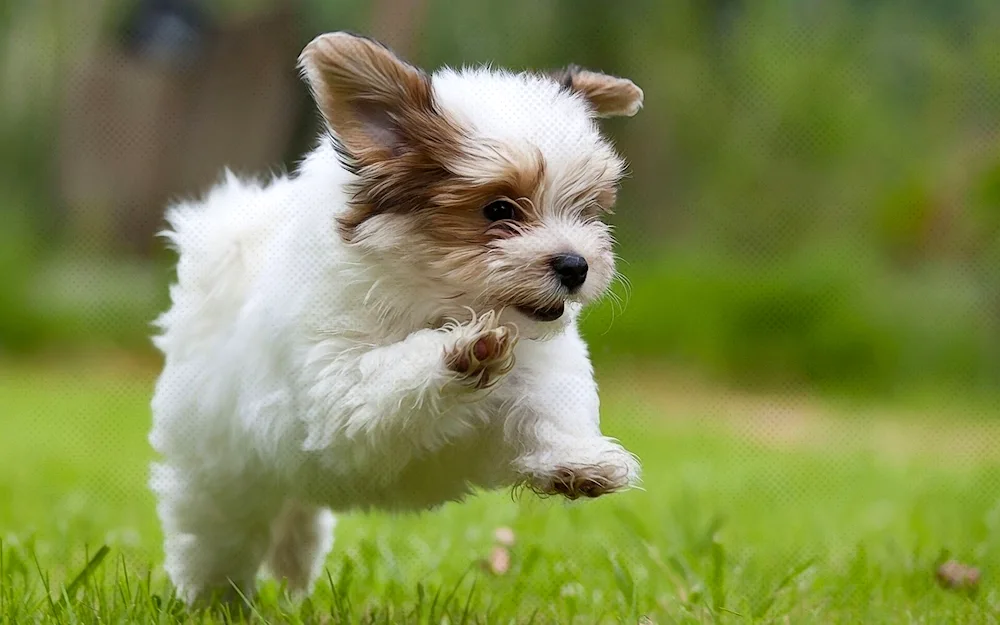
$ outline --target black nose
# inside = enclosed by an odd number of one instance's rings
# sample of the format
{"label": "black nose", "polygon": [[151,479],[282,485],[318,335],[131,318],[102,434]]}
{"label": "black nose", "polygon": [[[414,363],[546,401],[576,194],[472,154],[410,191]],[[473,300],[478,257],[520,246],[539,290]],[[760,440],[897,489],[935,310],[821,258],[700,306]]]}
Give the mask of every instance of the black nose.
{"label": "black nose", "polygon": [[577,289],[585,282],[588,270],[588,265],[586,259],[581,256],[574,254],[562,254],[554,257],[551,261],[551,265],[563,286],[572,291]]}

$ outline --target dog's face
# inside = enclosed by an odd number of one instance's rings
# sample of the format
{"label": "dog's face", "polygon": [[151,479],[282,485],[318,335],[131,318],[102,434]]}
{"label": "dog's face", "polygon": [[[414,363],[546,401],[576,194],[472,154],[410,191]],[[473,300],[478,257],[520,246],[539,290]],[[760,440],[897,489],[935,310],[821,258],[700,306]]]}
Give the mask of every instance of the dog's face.
{"label": "dog's face", "polygon": [[516,74],[485,69],[438,72],[432,76],[404,62],[379,43],[363,37],[336,32],[318,37],[305,48],[299,62],[333,137],[343,164],[355,174],[352,204],[339,218],[340,236],[391,266],[392,279],[407,287],[416,285],[444,311],[462,307],[516,311],[519,327],[532,326],[538,335],[567,317],[566,310],[592,302],[606,293],[615,275],[613,239],[603,217],[611,212],[625,164],[595,126],[597,117],[634,115],[642,105],[643,92],[630,81],[573,67],[556,74]]}

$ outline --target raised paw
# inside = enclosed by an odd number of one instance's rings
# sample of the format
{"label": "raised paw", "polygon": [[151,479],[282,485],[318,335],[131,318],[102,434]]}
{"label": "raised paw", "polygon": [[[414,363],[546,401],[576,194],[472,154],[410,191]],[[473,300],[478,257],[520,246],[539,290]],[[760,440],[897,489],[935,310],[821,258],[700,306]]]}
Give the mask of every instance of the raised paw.
{"label": "raised paw", "polygon": [[630,486],[625,471],[610,465],[597,465],[593,466],[569,467],[559,467],[543,478],[535,480],[532,486],[535,491],[543,495],[560,495],[572,500],[580,498],[594,498],[622,490]]}
{"label": "raised paw", "polygon": [[488,388],[501,379],[514,366],[514,349],[517,339],[517,332],[513,326],[496,324],[496,315],[487,313],[462,328],[463,333],[454,346],[446,355],[446,362],[449,369],[457,374],[462,382],[476,389]]}
{"label": "raised paw", "polygon": [[575,462],[558,463],[553,468],[542,471],[534,470],[527,482],[528,487],[539,495],[547,496],[558,495],[573,500],[581,498],[594,498],[629,489],[639,481],[639,467],[637,459],[623,450],[611,456],[591,463]]}

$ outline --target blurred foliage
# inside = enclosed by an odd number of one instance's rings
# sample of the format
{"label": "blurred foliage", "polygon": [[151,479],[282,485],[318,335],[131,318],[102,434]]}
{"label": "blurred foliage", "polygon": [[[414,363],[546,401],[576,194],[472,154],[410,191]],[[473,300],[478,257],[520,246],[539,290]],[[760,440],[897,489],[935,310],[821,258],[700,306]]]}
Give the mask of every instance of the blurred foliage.
{"label": "blurred foliage", "polygon": [[[924,385],[971,390],[1000,385],[1000,59],[994,42],[1000,29],[1000,5],[993,0],[776,0],[770,3],[735,0],[636,1],[622,4],[588,0],[510,0],[501,4],[430,0],[412,58],[425,67],[485,63],[521,68],[557,67],[571,62],[630,77],[646,91],[646,107],[636,118],[603,122],[633,169],[623,186],[616,222],[630,295],[623,313],[609,303],[590,314],[584,326],[599,358],[642,357],[701,367],[731,381],[765,384],[803,383],[825,389],[888,392]],[[117,276],[106,281],[121,285],[125,271],[138,284],[112,299],[85,287],[95,300],[88,306],[49,291],[33,276],[82,271],[65,251],[82,245],[59,226],[59,210],[50,193],[59,70],[82,42],[75,26],[108,19],[69,3],[18,1],[0,15],[6,57],[0,58],[0,211],[26,228],[4,230],[0,266],[0,345],[28,349],[90,337],[145,347],[148,322],[162,303],[166,270],[121,270],[131,259],[97,260],[86,266]],[[302,1],[302,43],[318,32],[336,29],[369,30],[368,2]],[[122,7],[126,2],[108,0],[87,6]]]}

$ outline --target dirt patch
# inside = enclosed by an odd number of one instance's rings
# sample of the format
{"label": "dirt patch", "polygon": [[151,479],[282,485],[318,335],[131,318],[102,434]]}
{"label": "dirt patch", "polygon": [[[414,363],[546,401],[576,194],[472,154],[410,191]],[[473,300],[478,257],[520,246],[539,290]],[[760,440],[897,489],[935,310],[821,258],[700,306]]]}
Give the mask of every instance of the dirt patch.
{"label": "dirt patch", "polygon": [[646,370],[618,369],[600,376],[603,397],[619,405],[631,405],[655,418],[712,429],[721,429],[752,444],[781,449],[830,449],[869,451],[888,461],[904,462],[913,458],[928,459],[953,466],[981,466],[984,462],[1000,464],[1000,407],[996,421],[985,420],[957,407],[948,413],[933,413],[896,409],[873,405],[862,408],[844,408],[810,395],[792,391],[782,394],[755,394],[724,387],[688,375],[667,370]]}

